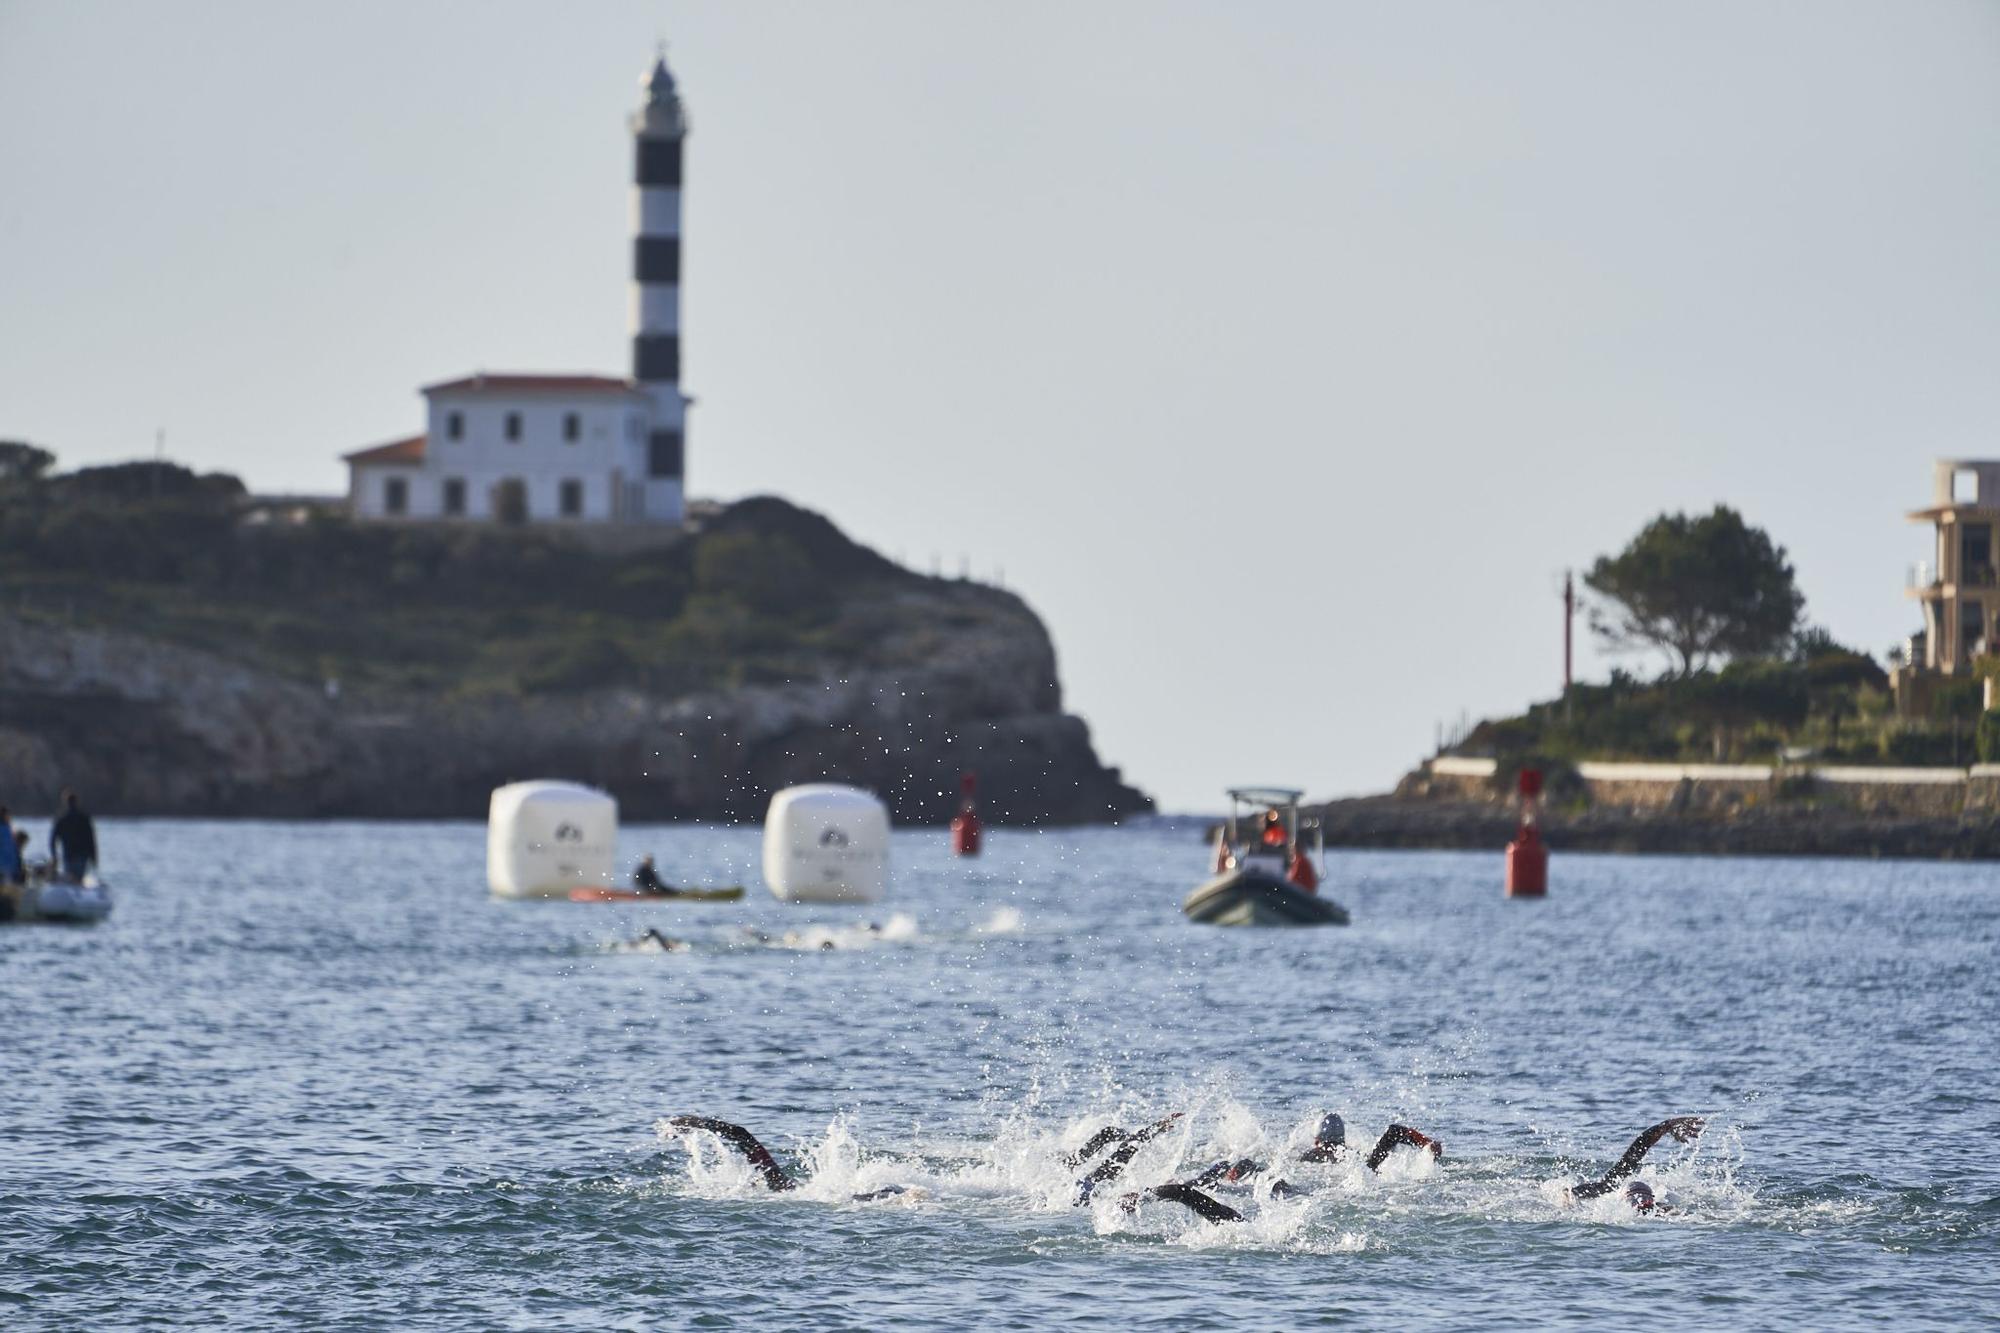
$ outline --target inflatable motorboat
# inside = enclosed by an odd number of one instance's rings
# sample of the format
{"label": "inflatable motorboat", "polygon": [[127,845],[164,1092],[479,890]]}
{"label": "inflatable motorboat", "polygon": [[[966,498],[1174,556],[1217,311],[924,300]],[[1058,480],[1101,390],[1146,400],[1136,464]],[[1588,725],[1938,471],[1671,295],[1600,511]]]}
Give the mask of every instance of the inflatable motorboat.
{"label": "inflatable motorboat", "polygon": [[[1345,908],[1318,893],[1324,862],[1323,832],[1319,838],[1317,866],[1302,841],[1298,804],[1303,792],[1277,788],[1230,788],[1231,810],[1229,821],[1218,833],[1213,864],[1215,875],[1190,893],[1183,904],[1184,915],[1198,923],[1228,926],[1301,926],[1350,924]],[[1263,807],[1263,815],[1251,819],[1246,832],[1243,811]]]}
{"label": "inflatable motorboat", "polygon": [[1231,926],[1349,925],[1349,914],[1338,904],[1305,891],[1257,867],[1243,867],[1219,875],[1196,888],[1183,903],[1184,915],[1198,923]]}
{"label": "inflatable motorboat", "polygon": [[78,882],[34,875],[26,884],[0,887],[0,920],[16,923],[90,924],[110,914],[112,903],[108,889],[92,875]]}

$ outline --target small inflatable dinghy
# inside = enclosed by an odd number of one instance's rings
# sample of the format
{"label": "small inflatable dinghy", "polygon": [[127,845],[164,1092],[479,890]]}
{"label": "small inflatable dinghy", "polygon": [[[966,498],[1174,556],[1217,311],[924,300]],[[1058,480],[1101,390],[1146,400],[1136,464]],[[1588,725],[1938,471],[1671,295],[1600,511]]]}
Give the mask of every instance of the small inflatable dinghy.
{"label": "small inflatable dinghy", "polygon": [[737,901],[746,893],[741,885],[714,888],[681,888],[657,892],[632,889],[581,887],[571,889],[567,897],[574,902],[606,902]]}
{"label": "small inflatable dinghy", "polygon": [[1325,864],[1323,833],[1315,823],[1320,863],[1315,865],[1301,834],[1307,826],[1300,815],[1301,791],[1287,787],[1229,788],[1231,811],[1228,823],[1218,829],[1211,866],[1214,876],[1189,893],[1182,910],[1192,922],[1225,926],[1281,927],[1349,924],[1349,914],[1341,905],[1318,895]]}
{"label": "small inflatable dinghy", "polygon": [[108,889],[92,875],[81,882],[38,878],[25,885],[0,890],[0,919],[10,918],[16,923],[90,924],[110,914],[112,903]]}
{"label": "small inflatable dinghy", "polygon": [[1255,866],[1231,870],[1202,884],[1189,894],[1183,905],[1184,914],[1194,922],[1227,926],[1273,926],[1348,925],[1350,915],[1334,901],[1307,893],[1291,883]]}

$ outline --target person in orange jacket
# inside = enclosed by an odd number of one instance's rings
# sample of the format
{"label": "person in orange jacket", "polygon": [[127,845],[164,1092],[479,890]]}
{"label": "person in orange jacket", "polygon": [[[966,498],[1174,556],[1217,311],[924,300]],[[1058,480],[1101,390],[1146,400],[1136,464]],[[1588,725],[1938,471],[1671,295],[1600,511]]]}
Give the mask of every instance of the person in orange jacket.
{"label": "person in orange jacket", "polygon": [[1287,879],[1307,894],[1315,894],[1320,882],[1317,870],[1304,844],[1302,840],[1294,846],[1287,871]]}

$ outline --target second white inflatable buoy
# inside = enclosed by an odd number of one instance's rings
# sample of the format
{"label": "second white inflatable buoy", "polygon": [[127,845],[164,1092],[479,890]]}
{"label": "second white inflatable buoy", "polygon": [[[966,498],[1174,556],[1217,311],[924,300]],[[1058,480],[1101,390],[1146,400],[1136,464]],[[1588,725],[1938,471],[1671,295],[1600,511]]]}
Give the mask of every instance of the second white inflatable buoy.
{"label": "second white inflatable buoy", "polygon": [[604,887],[613,882],[617,832],[617,804],[613,797],[595,788],[558,780],[514,783],[493,790],[489,811],[488,862],[489,888],[495,896],[507,898],[563,897],[576,887]]}
{"label": "second white inflatable buoy", "polygon": [[824,902],[874,902],[881,897],[886,886],[889,836],[889,816],[885,804],[868,791],[837,784],[810,784],[783,789],[773,796],[765,821],[762,870],[769,890],[780,900]]}

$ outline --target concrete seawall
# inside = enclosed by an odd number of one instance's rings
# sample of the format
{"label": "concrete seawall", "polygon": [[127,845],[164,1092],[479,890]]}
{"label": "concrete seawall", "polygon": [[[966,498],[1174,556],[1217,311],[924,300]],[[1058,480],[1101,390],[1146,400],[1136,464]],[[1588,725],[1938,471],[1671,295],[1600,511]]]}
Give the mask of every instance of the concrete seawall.
{"label": "concrete seawall", "polygon": [[[1901,768],[1856,766],[1679,764],[1587,761],[1574,765],[1577,791],[1570,794],[1590,807],[1617,809],[1635,813],[1732,811],[1761,806],[1839,809],[1867,815],[1937,819],[2000,812],[2000,765],[1976,765],[1969,768]],[[1501,767],[1495,759],[1443,756],[1427,761],[1399,787],[1399,796],[1478,802],[1508,795],[1496,787]]]}
{"label": "concrete seawall", "polygon": [[[1546,838],[1554,849],[1686,854],[1888,857],[1922,859],[2000,859],[2000,766],[1948,769],[1588,763],[1553,771],[1543,823]],[[1315,808],[1330,846],[1465,849],[1499,852],[1514,832],[1517,817],[1508,770],[1490,759],[1440,757],[1405,777],[1394,795],[1336,801]]]}

